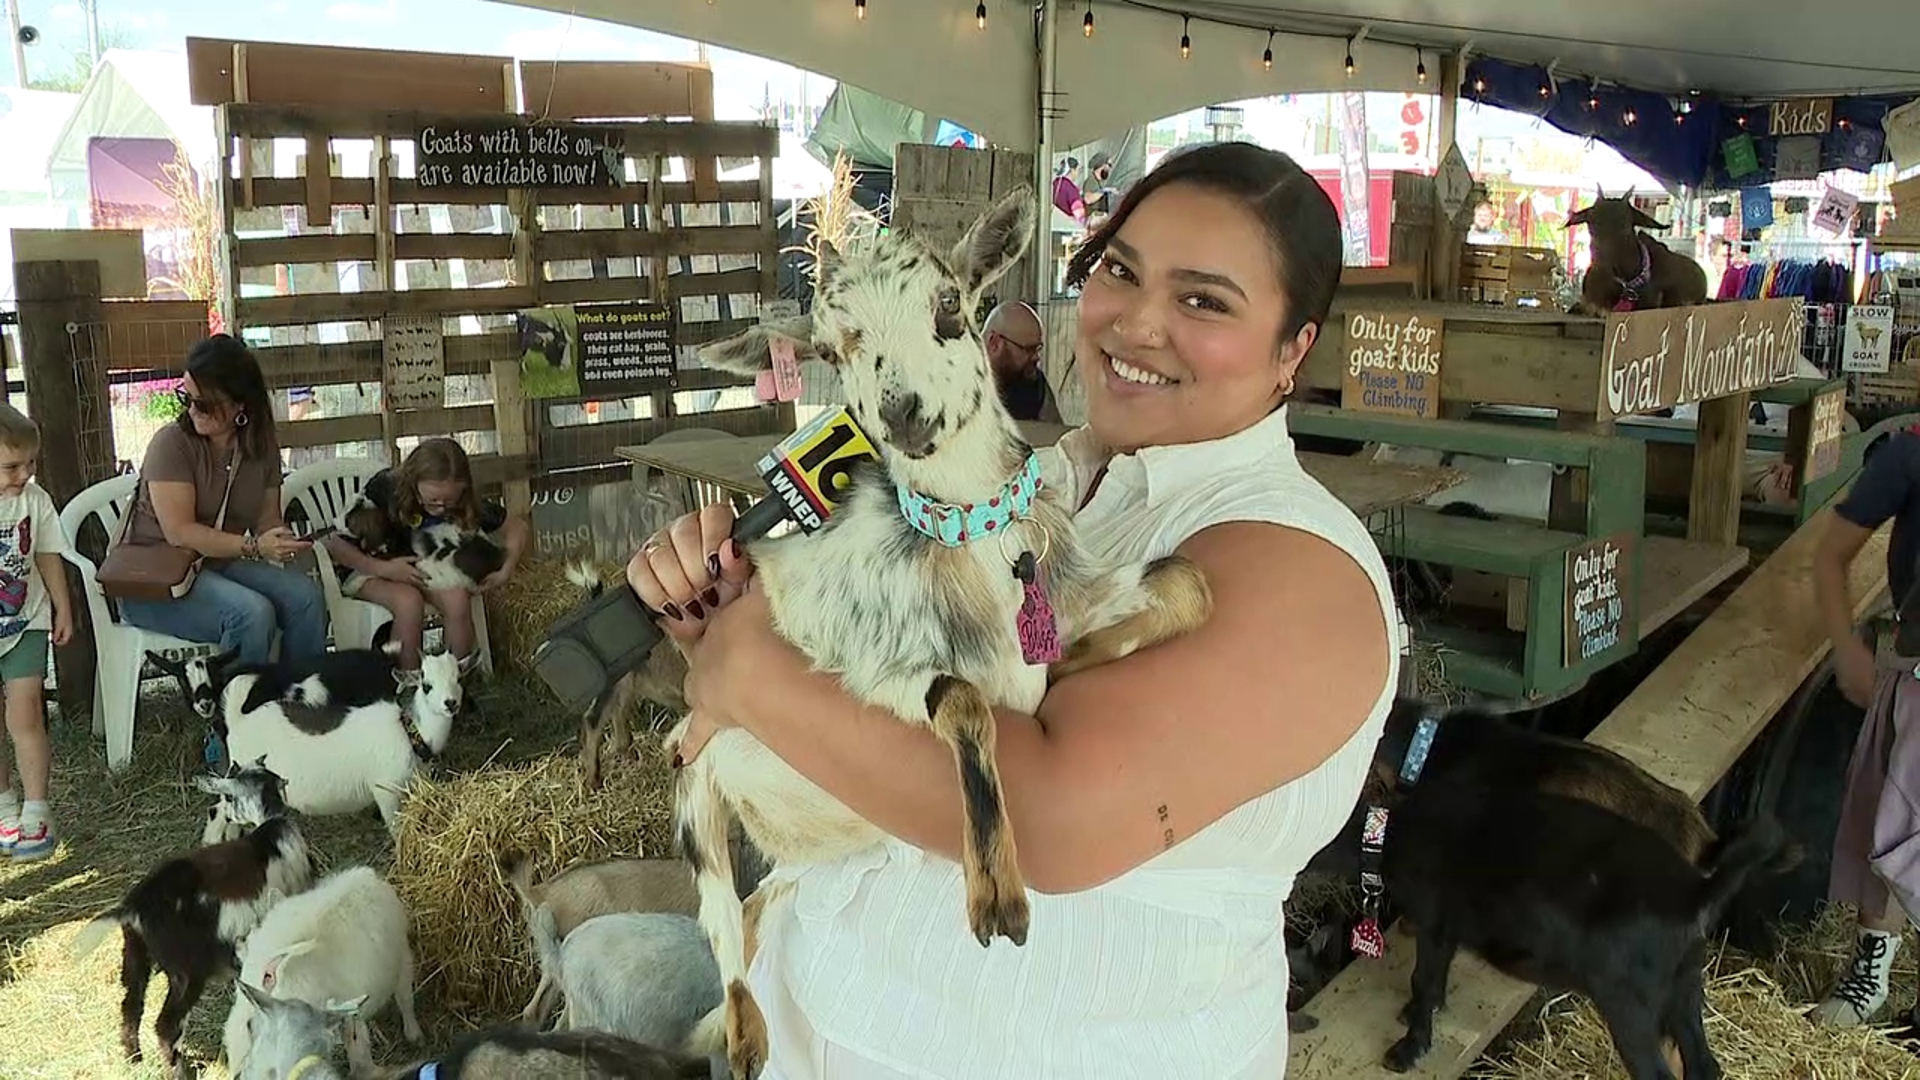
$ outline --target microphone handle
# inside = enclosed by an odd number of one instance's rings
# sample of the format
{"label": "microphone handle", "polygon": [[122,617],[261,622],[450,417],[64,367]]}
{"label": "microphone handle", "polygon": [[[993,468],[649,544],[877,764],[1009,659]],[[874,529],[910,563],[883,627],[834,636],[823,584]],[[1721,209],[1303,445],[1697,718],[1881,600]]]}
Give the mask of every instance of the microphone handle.
{"label": "microphone handle", "polygon": [[776,526],[788,518],[787,508],[779,495],[769,495],[758,500],[738,517],[732,526],[731,535],[734,540],[745,543],[762,538]]}

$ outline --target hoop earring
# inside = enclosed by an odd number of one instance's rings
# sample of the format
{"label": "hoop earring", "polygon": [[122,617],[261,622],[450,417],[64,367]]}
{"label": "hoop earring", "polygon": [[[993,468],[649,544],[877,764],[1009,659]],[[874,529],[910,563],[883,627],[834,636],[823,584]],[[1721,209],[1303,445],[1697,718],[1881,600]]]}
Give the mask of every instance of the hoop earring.
{"label": "hoop earring", "polygon": [[236,429],[246,427],[250,421],[248,415],[244,412],[240,412],[235,417],[233,422]]}

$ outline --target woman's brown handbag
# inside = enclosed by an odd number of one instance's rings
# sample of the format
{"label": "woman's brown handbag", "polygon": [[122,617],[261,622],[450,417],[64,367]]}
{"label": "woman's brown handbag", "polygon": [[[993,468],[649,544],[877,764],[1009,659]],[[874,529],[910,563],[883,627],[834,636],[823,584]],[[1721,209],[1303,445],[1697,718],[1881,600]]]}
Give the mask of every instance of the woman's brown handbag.
{"label": "woman's brown handbag", "polygon": [[[192,588],[204,556],[193,550],[163,543],[133,545],[125,542],[139,503],[137,490],[123,521],[120,536],[107,553],[96,573],[96,580],[107,597],[118,600],[164,601],[185,596]],[[214,529],[223,529],[225,516],[237,468],[239,449],[237,445],[229,464],[227,484]]]}

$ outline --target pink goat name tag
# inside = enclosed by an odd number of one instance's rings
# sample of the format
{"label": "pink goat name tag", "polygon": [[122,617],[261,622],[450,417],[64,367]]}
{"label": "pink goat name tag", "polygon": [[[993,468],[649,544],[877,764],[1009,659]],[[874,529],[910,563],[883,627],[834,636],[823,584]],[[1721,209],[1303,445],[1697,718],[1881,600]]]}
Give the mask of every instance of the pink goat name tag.
{"label": "pink goat name tag", "polygon": [[760,372],[756,378],[755,387],[756,398],[763,402],[790,402],[798,400],[803,388],[801,373],[792,342],[782,338],[770,342],[771,370]]}

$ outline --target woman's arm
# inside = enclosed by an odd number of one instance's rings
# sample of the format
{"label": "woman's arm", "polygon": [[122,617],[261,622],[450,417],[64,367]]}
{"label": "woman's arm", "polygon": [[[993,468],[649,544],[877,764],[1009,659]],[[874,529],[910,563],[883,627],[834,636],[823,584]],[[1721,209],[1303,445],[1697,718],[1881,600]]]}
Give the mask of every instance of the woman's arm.
{"label": "woman's arm", "polygon": [[523,516],[516,515],[508,517],[503,526],[505,557],[501,575],[510,575],[523,559],[531,543],[532,533],[529,521]]}
{"label": "woman's arm", "polygon": [[277,485],[264,490],[261,509],[253,531],[258,535],[262,535],[275,529],[284,527],[284,521],[281,497],[281,487]]}
{"label": "woman's arm", "polygon": [[241,536],[212,528],[197,521],[196,514],[195,486],[191,483],[150,480],[148,486],[154,512],[166,542],[171,545],[190,549],[212,558],[228,559],[242,557],[245,545]]}
{"label": "woman's arm", "polygon": [[[1031,887],[1043,892],[1075,892],[1114,879],[1257,796],[1312,770],[1349,739],[1373,707],[1388,674],[1390,641],[1370,580],[1345,554],[1317,537],[1269,524],[1233,523],[1206,529],[1179,548],[1208,575],[1216,602],[1212,618],[1195,633],[1062,681],[1051,689],[1036,718],[1002,710],[995,747],[1021,867]],[[750,730],[783,759],[877,826],[919,847],[957,858],[962,848],[962,805],[954,759],[929,728],[903,724],[883,710],[855,703],[832,676],[812,673],[805,657],[773,635],[765,620],[764,597],[756,591],[719,612],[694,650],[688,699]]]}
{"label": "woman's arm", "polygon": [[379,576],[379,568],[384,561],[367,553],[347,538],[332,532],[321,539],[332,561],[346,569],[370,576]]}

